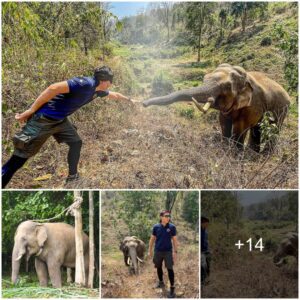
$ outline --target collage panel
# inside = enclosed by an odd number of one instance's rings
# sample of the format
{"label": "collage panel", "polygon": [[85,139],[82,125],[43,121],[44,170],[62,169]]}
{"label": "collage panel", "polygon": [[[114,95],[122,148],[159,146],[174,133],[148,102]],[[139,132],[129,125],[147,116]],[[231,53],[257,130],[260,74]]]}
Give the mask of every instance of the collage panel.
{"label": "collage panel", "polygon": [[99,191],[4,191],[2,195],[2,298],[99,298]]}
{"label": "collage panel", "polygon": [[201,298],[298,298],[298,191],[201,191]]}
{"label": "collage panel", "polygon": [[103,191],[101,199],[101,298],[199,298],[199,191],[194,191]]}

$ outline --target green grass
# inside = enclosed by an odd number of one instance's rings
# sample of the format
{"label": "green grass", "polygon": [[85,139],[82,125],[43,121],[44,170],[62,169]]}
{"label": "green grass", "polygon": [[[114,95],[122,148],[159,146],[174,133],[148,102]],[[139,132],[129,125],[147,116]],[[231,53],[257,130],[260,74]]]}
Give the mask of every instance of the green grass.
{"label": "green grass", "polygon": [[89,298],[87,297],[97,298],[99,297],[99,293],[98,289],[93,289],[81,288],[74,285],[74,284],[66,286],[60,289],[56,289],[51,287],[40,287],[38,283],[37,277],[31,275],[22,276],[20,280],[17,285],[13,285],[10,280],[8,276],[2,279],[2,298]]}

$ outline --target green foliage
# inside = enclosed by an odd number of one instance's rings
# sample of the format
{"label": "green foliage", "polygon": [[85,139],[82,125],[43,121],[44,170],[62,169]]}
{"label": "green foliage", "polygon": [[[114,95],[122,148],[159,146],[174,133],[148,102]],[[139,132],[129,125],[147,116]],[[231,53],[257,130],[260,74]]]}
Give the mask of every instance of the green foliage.
{"label": "green foliage", "polygon": [[274,24],[273,33],[273,37],[277,40],[278,44],[276,45],[282,52],[285,60],[284,65],[284,70],[285,78],[288,83],[288,91],[292,92],[294,95],[298,96],[298,31],[287,31],[282,24]]}
{"label": "green foliage", "polygon": [[195,111],[193,107],[189,107],[185,108],[181,108],[179,113],[180,115],[181,116],[188,119],[194,119],[195,117]]}
{"label": "green foliage", "polygon": [[128,227],[129,230],[128,235],[133,235],[138,237],[142,240],[147,243],[149,239],[151,234],[151,230],[154,224],[157,223],[158,219],[159,211],[164,208],[160,206],[160,199],[166,195],[155,192],[146,192],[139,191],[135,192],[121,192],[120,194],[123,200],[118,211],[120,219],[121,217]]}
{"label": "green foliage", "polygon": [[278,198],[273,198],[268,200],[268,201],[250,205],[245,212],[245,215],[251,220],[277,221],[272,226],[273,229],[281,228],[286,225],[281,221],[288,221],[292,222],[297,223],[298,217],[298,193],[295,191],[291,191]]}
{"label": "green foliage", "polygon": [[266,112],[263,117],[262,121],[260,122],[261,136],[261,140],[262,142],[266,142],[272,140],[278,136],[279,134],[279,129],[275,122],[274,116],[273,116],[272,112]]}
{"label": "green foliage", "polygon": [[234,192],[226,191],[203,191],[201,194],[201,214],[202,214],[210,219],[226,224],[228,229],[230,224],[239,222],[242,216],[243,209],[239,202],[237,197]]}
{"label": "green foliage", "polygon": [[195,191],[196,192],[191,192],[185,195],[183,202],[182,213],[182,217],[189,223],[193,226],[197,225],[199,222],[199,193]]}
{"label": "green foliage", "polygon": [[160,71],[159,75],[155,76],[152,82],[151,89],[151,95],[154,96],[160,96],[168,94],[174,91],[173,85],[171,80],[170,80],[161,72]]}

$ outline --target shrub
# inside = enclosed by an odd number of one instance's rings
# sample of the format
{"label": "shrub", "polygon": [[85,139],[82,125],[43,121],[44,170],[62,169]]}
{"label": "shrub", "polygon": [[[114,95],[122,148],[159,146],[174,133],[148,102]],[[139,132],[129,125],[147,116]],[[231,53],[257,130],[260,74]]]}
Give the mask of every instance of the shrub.
{"label": "shrub", "polygon": [[174,88],[172,82],[162,73],[161,73],[157,76],[155,76],[152,82],[151,89],[151,95],[154,96],[160,96],[168,94],[174,91]]}
{"label": "shrub", "polygon": [[264,37],[261,41],[260,45],[263,46],[270,46],[272,44],[272,40],[271,37]]}

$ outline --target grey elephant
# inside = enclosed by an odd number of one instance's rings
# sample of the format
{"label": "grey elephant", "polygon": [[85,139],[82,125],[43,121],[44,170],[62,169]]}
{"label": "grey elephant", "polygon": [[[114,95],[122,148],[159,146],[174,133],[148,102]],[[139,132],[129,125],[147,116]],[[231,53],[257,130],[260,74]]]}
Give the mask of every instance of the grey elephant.
{"label": "grey elephant", "polygon": [[298,262],[298,233],[294,232],[289,232],[285,237],[280,243],[278,247],[274,257],[273,256],[273,261],[276,266],[281,266],[284,262],[284,258],[287,256],[294,256]]}
{"label": "grey elephant", "polygon": [[[270,112],[273,114],[274,122],[280,130],[287,113],[290,102],[290,98],[287,92],[279,84],[272,80],[262,73],[258,72],[246,72],[242,67],[225,64],[220,64],[215,71],[206,75],[202,86],[178,91],[162,97],[157,97],[143,101],[144,108],[153,105],[166,105],[181,101],[188,101],[193,102],[201,111],[206,112],[210,106],[220,111],[219,116],[219,120],[223,136],[233,140],[238,148],[242,149],[244,144],[245,138],[248,130],[250,130],[249,146],[256,152],[260,152],[261,136],[261,130],[260,123],[265,113]],[[272,150],[275,142],[274,140],[267,144],[267,148]],[[199,103],[206,103],[203,108]]]}
{"label": "grey elephant", "polygon": [[[75,244],[75,230],[73,226],[63,223],[39,223],[31,221],[24,221],[18,227],[14,239],[14,245],[12,257],[12,281],[15,285],[18,278],[21,258],[25,256],[27,261],[33,254],[35,257],[35,267],[40,285],[45,287],[48,283],[48,273],[53,287],[57,288],[61,288],[62,284],[61,275],[61,267],[75,268],[76,255]],[[88,275],[89,255],[89,240],[87,235],[83,232],[84,259],[86,279]],[[70,270],[68,270],[68,279],[69,281]]]}
{"label": "grey elephant", "polygon": [[134,236],[129,236],[124,238],[120,245],[120,249],[123,253],[124,257],[124,262],[126,266],[130,267],[130,269],[134,274],[138,275],[139,273],[139,264],[143,262],[146,248],[145,243],[136,237]]}

